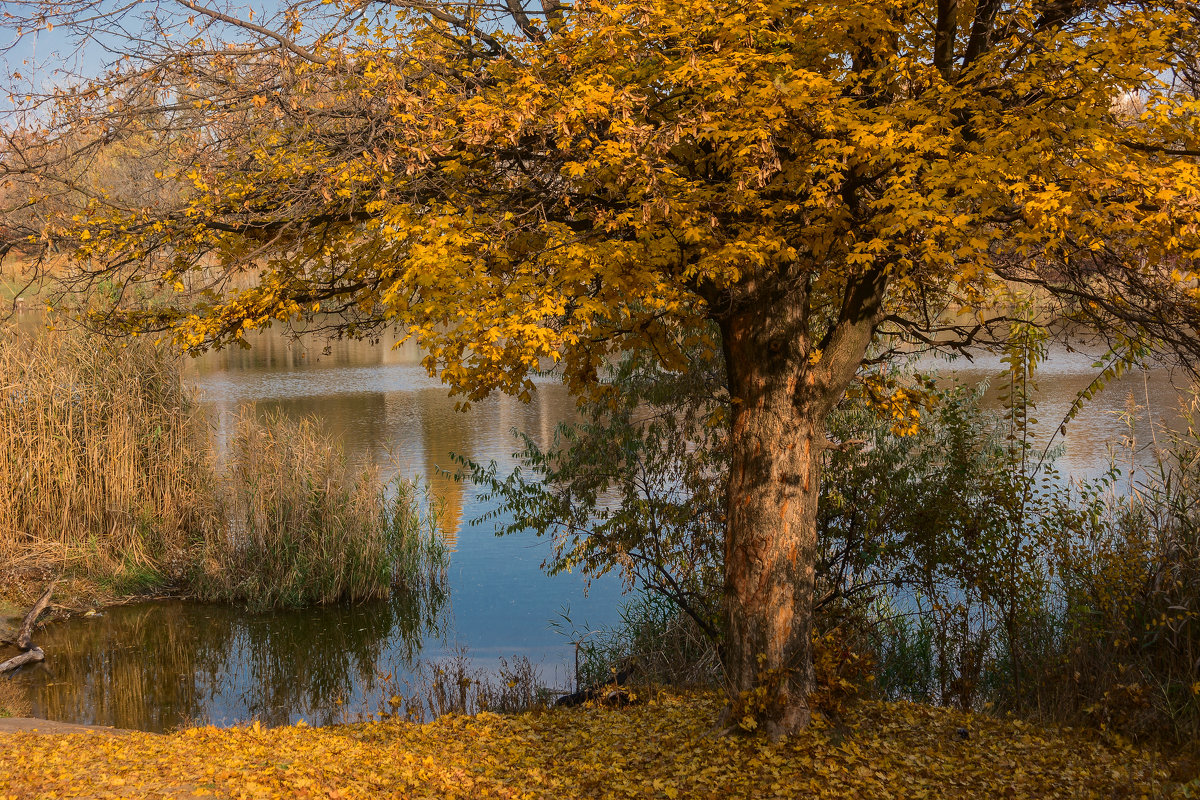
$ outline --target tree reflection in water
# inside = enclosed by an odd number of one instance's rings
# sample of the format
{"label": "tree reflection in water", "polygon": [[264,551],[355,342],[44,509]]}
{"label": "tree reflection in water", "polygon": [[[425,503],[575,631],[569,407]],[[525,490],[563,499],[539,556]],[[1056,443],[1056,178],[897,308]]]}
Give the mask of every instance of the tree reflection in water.
{"label": "tree reflection in water", "polygon": [[388,600],[349,606],[328,606],[296,611],[251,614],[232,606],[168,601],[112,608],[99,617],[77,618],[48,627],[38,638],[47,655],[46,662],[15,677],[27,687],[34,717],[160,732],[191,723],[231,724],[254,719],[273,726],[301,720],[320,725],[333,723],[379,705],[380,673],[401,666],[412,669],[424,641],[441,637],[445,630],[445,589],[436,584],[420,592],[400,593]]}

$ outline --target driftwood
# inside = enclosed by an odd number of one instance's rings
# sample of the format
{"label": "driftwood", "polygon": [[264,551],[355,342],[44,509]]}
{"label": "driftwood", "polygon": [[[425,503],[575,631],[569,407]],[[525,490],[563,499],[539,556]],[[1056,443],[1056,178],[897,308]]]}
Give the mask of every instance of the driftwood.
{"label": "driftwood", "polygon": [[42,649],[33,645],[32,635],[37,619],[49,605],[52,594],[57,581],[53,581],[45,590],[26,615],[19,630],[16,640],[17,646],[25,652],[0,663],[0,675],[23,665],[44,660],[44,653]]}
{"label": "driftwood", "polygon": [[17,646],[23,650],[29,650],[32,646],[32,633],[38,617],[49,605],[52,594],[57,581],[53,581],[46,589],[27,614],[24,619],[16,640]]}
{"label": "driftwood", "polygon": [[0,674],[17,668],[26,664],[44,660],[44,653],[40,647],[34,647],[4,662],[0,663]]}

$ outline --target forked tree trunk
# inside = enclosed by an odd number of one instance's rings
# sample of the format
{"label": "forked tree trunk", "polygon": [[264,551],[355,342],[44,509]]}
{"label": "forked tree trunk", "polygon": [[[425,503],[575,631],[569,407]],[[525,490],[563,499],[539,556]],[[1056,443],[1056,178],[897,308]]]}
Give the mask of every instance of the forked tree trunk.
{"label": "forked tree trunk", "polygon": [[810,341],[805,297],[785,296],[720,320],[732,406],[731,454],[725,551],[725,607],[727,628],[722,657],[729,691],[728,722],[734,726],[751,719],[773,737],[787,735],[808,724],[814,679],[811,645],[817,547],[817,513],[826,418],[857,370],[871,338],[886,281],[881,269],[848,286],[840,320],[819,349]]}

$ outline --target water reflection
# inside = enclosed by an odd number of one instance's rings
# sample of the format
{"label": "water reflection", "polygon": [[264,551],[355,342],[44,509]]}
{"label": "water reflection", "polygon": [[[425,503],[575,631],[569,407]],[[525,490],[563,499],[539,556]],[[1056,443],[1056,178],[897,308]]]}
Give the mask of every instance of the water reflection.
{"label": "water reflection", "polygon": [[427,642],[425,657],[434,657],[465,644],[478,666],[495,669],[498,657],[526,656],[543,667],[548,680],[573,658],[571,644],[548,624],[569,608],[573,621],[600,626],[616,621],[622,588],[619,580],[606,578],[589,583],[578,573],[546,577],[540,566],[549,553],[549,543],[534,536],[495,538],[493,520],[474,526],[470,521],[496,511],[472,486],[453,481],[446,471],[453,468],[451,452],[483,461],[497,460],[505,470],[514,466],[515,428],[547,442],[558,423],[576,418],[576,403],[556,379],[539,381],[531,403],[500,396],[476,403],[463,414],[442,384],[428,376],[420,363],[420,352],[407,344],[398,348],[361,342],[309,339],[290,342],[268,331],[248,350],[231,350],[206,355],[189,363],[189,376],[214,414],[218,446],[227,435],[238,410],[249,405],[260,413],[313,414],[340,440],[353,461],[378,464],[384,472],[421,477],[445,503],[444,526],[454,547],[448,570],[449,608],[445,642]]}
{"label": "water reflection", "polygon": [[[1055,448],[1061,447],[1061,454],[1055,465],[1063,475],[1079,478],[1096,477],[1108,469],[1111,457],[1127,476],[1154,463],[1156,446],[1166,447],[1165,432],[1185,430],[1183,406],[1191,380],[1185,374],[1161,368],[1137,369],[1112,382],[1094,396],[1068,425],[1064,435],[1056,431],[1078,396],[1096,379],[1101,370],[1094,365],[1101,353],[1055,348],[1034,377],[1037,385],[1033,415],[1039,422],[1032,428],[1038,455],[1053,435]],[[923,360],[917,367],[972,386],[985,381],[989,387],[984,397],[984,406],[1003,412],[1002,396],[1008,388],[998,356],[983,356],[971,362]]]}
{"label": "water reflection", "polygon": [[468,412],[457,411],[458,400],[449,397],[445,386],[425,373],[419,350],[409,342],[396,347],[392,339],[375,344],[359,341],[325,341],[317,337],[291,340],[269,332],[259,335],[249,350],[232,349],[205,355],[189,364],[193,380],[213,412],[217,445],[229,439],[238,409],[251,404],[261,413],[282,412],[290,416],[316,415],[327,430],[340,440],[353,461],[378,464],[387,475],[421,476],[445,504],[444,529],[453,547],[463,526],[467,487],[451,478],[453,453],[513,466],[513,428],[547,442],[560,422],[576,418],[576,405],[562,384],[554,380],[540,381],[530,404],[503,395],[474,403]]}
{"label": "water reflection", "polygon": [[[383,464],[398,455],[397,469],[409,474],[422,474],[447,496],[450,520],[462,521],[463,488],[439,473],[452,451],[477,457],[484,452],[508,466],[514,445],[508,431],[516,427],[545,442],[559,421],[575,418],[574,402],[558,382],[540,383],[533,403],[526,407],[507,397],[478,403],[468,415],[457,414],[444,386],[428,376],[420,363],[422,353],[411,342],[395,347],[394,337],[375,344],[353,341],[328,342],[316,337],[291,340],[269,331],[255,340],[251,350],[229,350],[207,355],[193,363],[198,384],[217,409],[230,409],[235,402],[251,402],[297,414],[318,414],[345,442],[353,456]],[[1070,425],[1066,435],[1055,439],[1065,447],[1059,466],[1067,473],[1093,476],[1107,468],[1110,452],[1131,435],[1139,452],[1134,463],[1144,464],[1151,459],[1155,430],[1182,428],[1179,387],[1188,385],[1188,378],[1163,369],[1135,370],[1101,390]],[[1077,397],[1100,373],[1094,365],[1103,352],[1056,347],[1039,367],[1035,433],[1043,443],[1054,431]],[[970,384],[989,382],[985,405],[1000,409],[1004,367],[998,356],[984,354],[971,361],[921,360],[916,367]],[[1132,409],[1132,428],[1124,417]],[[1127,451],[1117,455],[1128,464]]]}
{"label": "water reflection", "polygon": [[422,595],[409,594],[374,603],[252,615],[230,606],[166,602],[111,608],[102,617],[78,618],[48,628],[38,640],[49,656],[46,662],[15,677],[27,686],[35,716],[152,731],[166,731],[188,723],[228,724],[255,719],[274,726],[303,719],[314,724],[331,724],[364,709],[380,707],[380,672],[413,667],[424,639],[444,634],[444,617],[440,617],[444,595],[436,591]]}

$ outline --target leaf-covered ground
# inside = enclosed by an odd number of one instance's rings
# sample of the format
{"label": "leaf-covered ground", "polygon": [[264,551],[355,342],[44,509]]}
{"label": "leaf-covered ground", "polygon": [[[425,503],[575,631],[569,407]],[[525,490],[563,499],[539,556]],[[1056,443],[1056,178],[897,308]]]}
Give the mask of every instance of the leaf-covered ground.
{"label": "leaf-covered ground", "polygon": [[1183,790],[1168,778],[1168,765],[1148,751],[1098,741],[1094,734],[1051,732],[1025,724],[907,704],[861,704],[837,725],[821,721],[801,735],[781,743],[713,736],[710,729],[719,704],[714,698],[665,696],[629,709],[589,709],[516,716],[447,717],[425,726],[391,721],[334,728],[195,728],[168,736],[135,733],[128,736],[11,734],[0,738],[0,798],[126,797],[451,798],[827,798],[1123,798],[1183,796]]}

